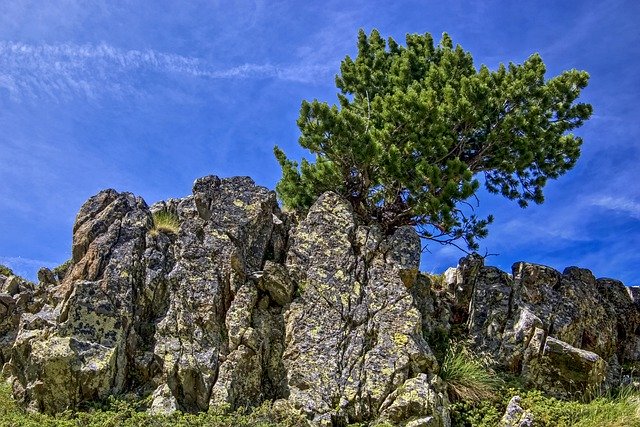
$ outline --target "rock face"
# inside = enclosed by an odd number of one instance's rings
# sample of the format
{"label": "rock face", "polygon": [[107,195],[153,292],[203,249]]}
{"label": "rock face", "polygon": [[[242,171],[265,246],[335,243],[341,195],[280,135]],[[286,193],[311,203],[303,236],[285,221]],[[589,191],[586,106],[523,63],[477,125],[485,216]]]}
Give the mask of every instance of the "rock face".
{"label": "rock face", "polygon": [[[619,363],[640,361],[640,291],[609,279],[595,279],[588,270],[570,268],[561,273],[547,267],[524,263],[515,263],[512,275],[484,265],[481,257],[469,256],[439,279],[419,272],[420,240],[413,229],[405,226],[386,236],[375,226],[359,224],[348,202],[329,192],[320,197],[303,219],[296,220],[280,211],[274,193],[246,178],[221,179],[212,175],[196,180],[191,196],[147,205],[140,197],[111,190],[102,191],[83,204],[74,226],[72,260],[61,271],[40,270],[38,286],[14,277],[0,276],[0,361],[18,399],[27,409],[54,413],[114,394],[131,393],[151,397],[150,412],[204,411],[212,406],[227,405],[231,408],[256,405],[266,400],[303,411],[313,425],[343,425],[374,420],[405,426],[449,426],[447,390],[438,374],[445,341],[451,336],[469,340],[475,350],[493,357],[498,368],[517,373],[532,384],[562,398],[615,379]],[[528,425],[514,403],[511,425]],[[174,218],[179,228],[161,228],[160,214]]]}
{"label": "rock face", "polygon": [[[439,391],[425,379],[416,382],[415,377],[425,372],[435,372],[437,363],[422,334],[420,313],[413,303],[409,288],[415,284],[419,265],[420,241],[413,228],[400,228],[391,236],[383,236],[377,228],[357,226],[349,204],[332,193],[325,193],[311,209],[307,217],[291,234],[291,245],[285,265],[298,286],[299,296],[291,304],[285,316],[286,328],[286,347],[283,355],[291,400],[321,424],[353,422],[377,418],[381,407],[387,406],[387,412],[395,414],[393,404],[403,397],[390,395],[411,381],[411,389],[425,395],[437,395]],[[433,415],[443,419],[442,404],[407,408],[407,417],[415,415]]]}

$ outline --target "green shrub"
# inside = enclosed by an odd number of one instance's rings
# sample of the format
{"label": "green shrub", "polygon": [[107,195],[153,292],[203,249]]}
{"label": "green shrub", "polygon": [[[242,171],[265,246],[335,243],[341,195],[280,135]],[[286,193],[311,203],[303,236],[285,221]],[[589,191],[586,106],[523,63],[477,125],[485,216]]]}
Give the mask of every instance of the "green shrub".
{"label": "green shrub", "polygon": [[161,232],[169,233],[173,234],[177,234],[180,224],[178,216],[174,213],[165,209],[153,213],[153,228],[149,231],[151,235],[157,235]]}
{"label": "green shrub", "polygon": [[477,402],[491,399],[502,381],[484,362],[460,345],[454,345],[449,348],[446,354],[440,370],[440,376],[447,385],[447,390],[450,401]]}
{"label": "green shrub", "polygon": [[14,272],[9,268],[5,266],[0,264],[0,275],[9,276],[14,275]]}
{"label": "green shrub", "polygon": [[27,413],[18,407],[11,396],[10,387],[6,382],[1,382],[0,387],[0,427],[165,427],[200,427],[247,427],[251,426],[266,427],[290,427],[307,425],[305,418],[300,412],[267,402],[251,410],[240,410],[233,412],[229,412],[224,408],[211,408],[208,412],[196,414],[185,414],[178,412],[168,415],[152,415],[144,412],[144,408],[148,401],[139,401],[123,399],[111,398],[100,404],[96,404],[86,411],[69,411],[53,416],[34,413]]}

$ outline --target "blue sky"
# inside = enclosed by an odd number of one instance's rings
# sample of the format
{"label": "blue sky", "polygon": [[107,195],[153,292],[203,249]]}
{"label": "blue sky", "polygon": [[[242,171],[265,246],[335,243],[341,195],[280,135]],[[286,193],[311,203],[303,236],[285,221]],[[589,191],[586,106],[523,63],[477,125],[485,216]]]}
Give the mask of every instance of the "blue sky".
{"label": "blue sky", "polygon": [[[546,203],[523,210],[507,200],[481,192],[479,213],[494,213],[497,218],[481,248],[500,255],[490,257],[487,262],[508,270],[513,262],[521,260],[547,264],[560,269],[573,264],[592,269],[596,275],[622,279],[627,285],[640,284],[640,166],[640,3],[636,1],[475,1],[328,1],[320,2],[232,1],[149,1],[13,0],[0,3],[0,262],[33,279],[38,266],[54,266],[70,258],[71,232],[76,212],[86,199],[104,187],[142,195],[148,203],[189,194],[194,179],[207,174],[252,176],[256,182],[273,189],[281,173],[271,151],[276,143],[295,158],[304,154],[297,144],[298,131],[295,124],[301,100],[315,98],[335,102],[334,76],[344,55],[354,55],[357,29],[375,29],[402,42],[406,33],[429,32],[438,37],[444,30],[473,55],[476,62],[494,68],[501,62],[521,62],[534,52],[540,52],[551,76],[571,67],[589,71],[592,79],[581,100],[594,104],[594,117],[576,133],[584,138],[583,154],[575,169],[546,187]],[[431,246],[422,259],[422,270],[439,272],[454,264],[462,254],[453,247]]]}

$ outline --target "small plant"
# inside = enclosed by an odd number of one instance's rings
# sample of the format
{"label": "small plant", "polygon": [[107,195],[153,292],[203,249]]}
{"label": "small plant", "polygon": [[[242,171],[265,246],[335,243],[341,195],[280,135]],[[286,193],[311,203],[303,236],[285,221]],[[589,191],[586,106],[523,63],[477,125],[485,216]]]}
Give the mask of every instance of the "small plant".
{"label": "small plant", "polygon": [[432,289],[439,292],[445,290],[447,287],[446,278],[444,274],[444,273],[440,274],[428,274]]}
{"label": "small plant", "polygon": [[461,401],[466,402],[476,402],[491,399],[502,381],[488,366],[466,349],[459,345],[453,345],[448,349],[440,370],[440,376],[447,385],[447,391],[450,401],[455,402]]}
{"label": "small plant", "polygon": [[156,236],[161,232],[175,234],[178,232],[180,224],[178,216],[174,213],[168,210],[164,209],[153,213],[153,226],[149,232],[152,236]]}
{"label": "small plant", "polygon": [[13,271],[9,268],[5,266],[0,264],[0,275],[6,276],[7,277],[13,275],[14,275]]}

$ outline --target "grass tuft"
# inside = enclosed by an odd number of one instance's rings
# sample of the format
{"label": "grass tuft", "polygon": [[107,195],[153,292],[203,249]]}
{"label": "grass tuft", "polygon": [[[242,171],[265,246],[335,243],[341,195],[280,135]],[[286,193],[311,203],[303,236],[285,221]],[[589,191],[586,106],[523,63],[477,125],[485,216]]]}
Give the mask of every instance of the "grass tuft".
{"label": "grass tuft", "polygon": [[446,354],[440,370],[440,376],[446,384],[449,400],[452,402],[464,401],[465,402],[479,402],[483,400],[488,400],[493,398],[496,391],[502,382],[500,379],[485,363],[463,347],[459,345],[454,345],[449,348]]}
{"label": "grass tuft", "polygon": [[180,224],[178,216],[174,213],[170,211],[164,209],[153,213],[153,226],[149,232],[153,236],[155,236],[162,232],[166,233],[177,234]]}

